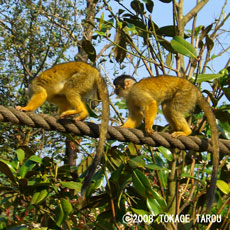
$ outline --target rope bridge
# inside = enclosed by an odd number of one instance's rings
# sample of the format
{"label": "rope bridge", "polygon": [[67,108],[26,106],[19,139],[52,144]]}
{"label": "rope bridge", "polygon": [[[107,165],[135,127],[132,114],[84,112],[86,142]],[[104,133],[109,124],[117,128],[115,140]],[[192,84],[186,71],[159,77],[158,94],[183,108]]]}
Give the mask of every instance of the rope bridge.
{"label": "rope bridge", "polygon": [[[14,124],[21,125],[25,125],[30,127],[41,128],[48,130],[56,130],[65,133],[65,132],[74,134],[78,136],[82,136],[84,135],[95,138],[99,137],[99,125],[89,122],[84,122],[80,121],[76,122],[70,119],[61,119],[57,117],[45,114],[36,114],[32,112],[22,112],[15,109],[16,108],[0,106],[0,122],[10,122]],[[211,140],[207,138],[199,138],[196,136],[187,136],[189,137],[182,136],[178,138],[174,138],[168,133],[160,132],[156,132],[152,135],[145,134],[143,131],[136,129],[129,129],[120,127],[110,126],[108,129],[107,140],[116,140],[122,142],[132,142],[139,145],[147,144],[155,147],[159,146],[163,146],[167,148],[177,148],[181,150],[193,150],[197,152],[201,152],[205,151],[212,152]],[[220,147],[220,154],[223,155],[227,154],[230,155],[230,140],[219,139]]]}

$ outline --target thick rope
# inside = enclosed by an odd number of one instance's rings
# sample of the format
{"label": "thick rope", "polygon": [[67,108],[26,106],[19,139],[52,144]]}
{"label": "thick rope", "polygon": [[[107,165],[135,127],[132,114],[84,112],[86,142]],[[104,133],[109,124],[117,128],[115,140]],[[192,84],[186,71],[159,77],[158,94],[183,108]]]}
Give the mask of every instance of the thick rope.
{"label": "thick rope", "polygon": [[[0,122],[10,122],[14,124],[30,126],[31,127],[42,128],[46,130],[56,130],[60,132],[65,132],[72,133],[76,135],[81,136],[86,135],[95,138],[99,137],[99,125],[89,122],[85,122],[79,121],[75,123],[72,119],[60,119],[56,117],[50,115],[42,114],[37,114],[30,112],[22,112],[15,109],[11,107],[7,108],[3,106],[0,106]],[[156,132],[151,136],[146,134],[142,131],[137,129],[129,129],[118,127],[109,126],[107,138],[109,140],[117,140],[121,142],[132,142],[139,145],[146,144],[157,147],[158,146],[163,146],[167,148],[177,148],[181,150],[193,150],[197,152],[201,152],[205,151],[212,152],[211,140],[206,138],[199,138],[195,136],[173,138],[170,134],[162,132]],[[220,139],[220,151],[221,155],[230,154],[230,140]]]}

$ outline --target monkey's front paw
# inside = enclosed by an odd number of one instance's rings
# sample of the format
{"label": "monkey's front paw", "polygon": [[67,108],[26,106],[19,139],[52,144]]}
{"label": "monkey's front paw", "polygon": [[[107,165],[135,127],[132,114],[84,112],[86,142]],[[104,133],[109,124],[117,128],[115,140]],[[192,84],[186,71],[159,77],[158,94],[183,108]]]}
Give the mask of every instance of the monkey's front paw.
{"label": "monkey's front paw", "polygon": [[20,106],[16,106],[16,109],[20,111],[27,111],[23,108],[25,107]]}

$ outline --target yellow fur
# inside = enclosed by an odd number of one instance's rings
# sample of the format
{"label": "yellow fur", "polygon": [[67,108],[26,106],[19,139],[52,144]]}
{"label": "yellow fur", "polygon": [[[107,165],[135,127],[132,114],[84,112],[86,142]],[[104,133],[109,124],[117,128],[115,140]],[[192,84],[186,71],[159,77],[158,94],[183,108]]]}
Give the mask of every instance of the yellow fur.
{"label": "yellow fur", "polygon": [[106,138],[109,118],[109,99],[106,84],[97,69],[88,64],[81,62],[68,62],[70,63],[59,64],[45,71],[33,80],[31,86],[32,96],[31,98],[25,107],[17,106],[16,108],[21,111],[34,111],[43,104],[46,100],[57,105],[59,108],[60,117],[64,117],[77,114],[75,121],[83,120],[89,115],[85,104],[83,98],[97,91],[103,103],[102,118],[102,122],[100,130],[100,140],[98,144],[96,156],[92,164],[89,169],[82,187],[82,194],[84,196],[89,185],[92,177],[100,160],[104,150],[104,146]]}
{"label": "yellow fur", "polygon": [[215,117],[209,105],[205,100],[200,91],[191,83],[185,79],[171,76],[160,76],[152,78],[146,78],[136,83],[135,79],[127,75],[122,75],[114,80],[115,92],[117,95],[125,98],[129,112],[128,118],[123,127],[130,128],[134,128],[140,125],[143,118],[145,118],[145,131],[150,134],[154,133],[152,127],[159,105],[162,105],[163,114],[170,124],[173,130],[172,135],[173,137],[186,136],[190,135],[192,131],[189,126],[185,118],[185,114],[192,110],[197,102],[204,111],[205,115],[207,118],[211,129],[213,150],[213,170],[210,188],[207,198],[207,209],[210,208],[214,199],[217,176],[219,161],[219,151],[218,132]]}

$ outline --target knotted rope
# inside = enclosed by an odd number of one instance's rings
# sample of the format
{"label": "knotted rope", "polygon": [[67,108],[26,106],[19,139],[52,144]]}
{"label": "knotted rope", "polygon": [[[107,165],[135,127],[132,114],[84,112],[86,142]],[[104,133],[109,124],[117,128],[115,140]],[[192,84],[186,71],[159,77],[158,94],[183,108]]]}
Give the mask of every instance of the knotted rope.
{"label": "knotted rope", "polygon": [[[42,128],[46,130],[56,130],[60,132],[66,132],[74,134],[78,136],[82,136],[84,135],[95,138],[99,137],[99,125],[89,122],[85,122],[79,121],[75,123],[72,119],[60,119],[57,117],[45,114],[37,114],[30,112],[22,112],[15,109],[11,107],[7,108],[3,106],[0,106],[0,122],[10,122],[14,124],[30,126],[31,127]],[[156,132],[151,136],[146,134],[142,131],[137,129],[129,129],[118,127],[110,126],[108,129],[107,140],[117,140],[121,142],[132,142],[139,145],[146,144],[157,147],[158,146],[163,146],[167,148],[177,148],[183,150],[193,150],[199,152],[207,151],[212,152],[211,140],[207,138],[199,138],[196,136],[192,136],[186,137],[182,136],[178,138],[173,138],[170,134],[162,132]],[[230,154],[230,140],[220,139],[220,151],[221,155]]]}

